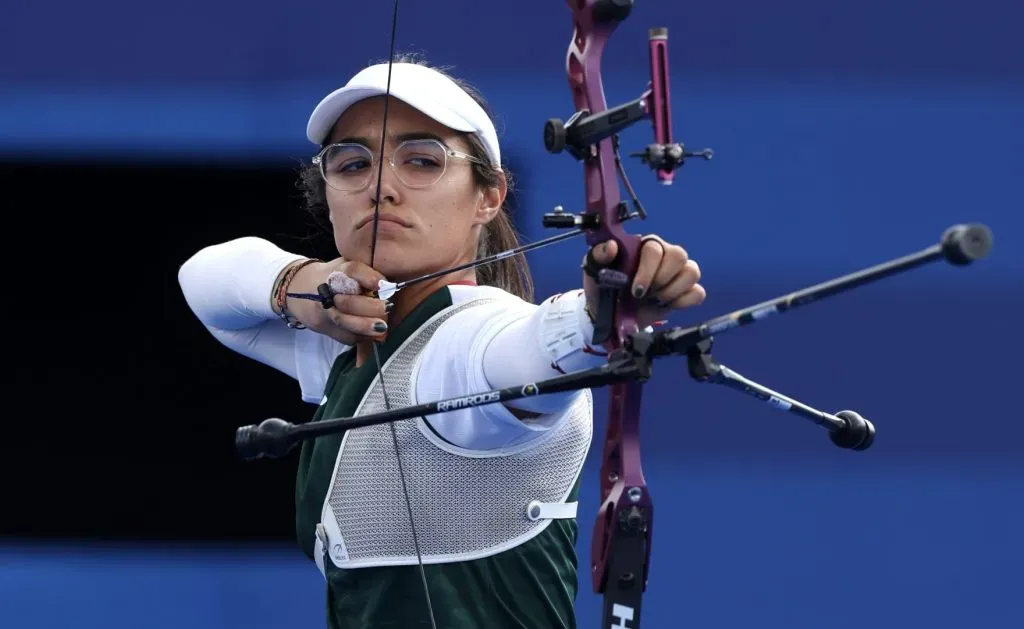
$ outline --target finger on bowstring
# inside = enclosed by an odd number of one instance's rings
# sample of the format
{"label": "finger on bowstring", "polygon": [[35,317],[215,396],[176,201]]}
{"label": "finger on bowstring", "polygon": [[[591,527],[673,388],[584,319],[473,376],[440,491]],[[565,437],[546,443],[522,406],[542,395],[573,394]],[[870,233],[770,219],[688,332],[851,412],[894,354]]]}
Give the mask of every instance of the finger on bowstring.
{"label": "finger on bowstring", "polygon": [[665,249],[658,239],[645,239],[640,249],[638,266],[633,280],[632,293],[634,297],[639,298],[647,295],[664,257]]}
{"label": "finger on bowstring", "polygon": [[359,295],[335,295],[333,298],[333,304],[335,308],[339,313],[353,315],[360,317],[369,317],[384,318],[390,311],[392,304],[373,296]]}
{"label": "finger on bowstring", "polygon": [[333,309],[326,312],[331,321],[343,329],[354,334],[372,338],[382,336],[388,329],[388,325],[384,320],[376,317],[367,317],[343,313]]}
{"label": "finger on bowstring", "polygon": [[[688,291],[699,282],[701,275],[698,263],[692,260],[687,260],[683,265],[675,270],[675,274],[669,278],[665,284],[657,287],[650,292],[650,296],[660,304],[670,303]],[[663,268],[669,266],[663,264]]]}

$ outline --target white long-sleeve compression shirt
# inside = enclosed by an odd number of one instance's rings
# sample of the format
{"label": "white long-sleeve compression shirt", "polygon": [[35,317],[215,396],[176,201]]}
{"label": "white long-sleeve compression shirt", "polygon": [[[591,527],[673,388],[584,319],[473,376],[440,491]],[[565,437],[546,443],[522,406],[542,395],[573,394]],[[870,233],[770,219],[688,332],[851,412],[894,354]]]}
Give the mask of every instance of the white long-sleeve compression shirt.
{"label": "white long-sleeve compression shirt", "polygon": [[[493,286],[447,286],[454,304],[485,296],[496,299],[493,303],[459,312],[439,328],[424,351],[423,363],[443,367],[421,370],[414,396],[421,402],[513,386],[600,364],[606,358],[586,343],[594,331],[584,312],[582,290],[556,295],[535,306]],[[303,401],[319,404],[323,399],[326,382],[335,359],[350,347],[312,330],[287,328],[271,308],[271,291],[276,278],[287,265],[302,258],[260,238],[244,237],[201,249],[180,267],[178,277],[186,302],[205,327],[222,345],[290,376],[298,382]],[[502,405],[481,406],[472,413],[472,421],[456,412],[432,416],[430,424],[442,437],[454,444],[470,450],[487,450],[522,441],[553,427],[578,394],[573,392],[528,398],[514,402],[515,407],[543,415],[526,423],[518,420]]]}

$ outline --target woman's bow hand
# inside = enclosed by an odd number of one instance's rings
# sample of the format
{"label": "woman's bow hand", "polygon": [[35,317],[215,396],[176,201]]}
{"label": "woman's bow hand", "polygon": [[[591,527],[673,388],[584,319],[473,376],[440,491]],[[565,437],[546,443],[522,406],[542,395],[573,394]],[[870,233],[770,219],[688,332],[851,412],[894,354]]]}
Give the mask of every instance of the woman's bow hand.
{"label": "woman's bow hand", "polygon": [[[666,318],[672,311],[700,305],[706,297],[705,289],[698,283],[701,275],[699,266],[682,247],[668,243],[658,236],[648,235],[643,238],[637,270],[632,282],[626,289],[631,291],[634,297],[642,301],[637,314],[637,323],[641,329]],[[619,250],[617,241],[610,240],[594,247],[592,251],[593,260],[599,267],[614,262]],[[597,313],[599,289],[598,281],[585,272],[583,278],[588,310],[593,317]]]}

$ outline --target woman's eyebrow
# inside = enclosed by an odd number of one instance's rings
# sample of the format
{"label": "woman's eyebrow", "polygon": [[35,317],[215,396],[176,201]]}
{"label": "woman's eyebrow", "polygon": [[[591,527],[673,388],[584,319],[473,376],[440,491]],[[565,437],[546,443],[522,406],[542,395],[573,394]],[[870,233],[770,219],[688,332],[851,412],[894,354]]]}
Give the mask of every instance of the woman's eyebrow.
{"label": "woman's eyebrow", "polygon": [[[413,132],[408,132],[392,136],[393,141],[399,143],[411,140],[432,139],[444,143],[444,139],[435,133],[423,131],[415,131]],[[333,142],[339,144],[358,144],[369,147],[376,140],[363,136],[348,136]]]}

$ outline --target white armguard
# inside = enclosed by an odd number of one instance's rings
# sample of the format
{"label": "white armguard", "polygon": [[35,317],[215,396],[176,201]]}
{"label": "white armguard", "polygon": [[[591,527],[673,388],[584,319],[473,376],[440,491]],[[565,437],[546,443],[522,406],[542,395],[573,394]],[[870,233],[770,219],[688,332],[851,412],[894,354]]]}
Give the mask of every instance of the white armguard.
{"label": "white armguard", "polygon": [[[510,312],[509,321],[491,317],[493,329],[478,339],[482,348],[482,375],[487,388],[502,388],[547,379],[572,371],[598,366],[607,360],[604,348],[594,348],[587,342],[593,336],[593,327],[584,310],[585,298],[581,290],[551,297],[537,306],[526,316]],[[543,414],[558,413],[566,409],[575,399],[577,392],[570,391],[520,399],[508,402],[508,406]]]}
{"label": "white armguard", "polygon": [[538,334],[542,350],[550,358],[552,366],[563,372],[592,367],[601,362],[607,353],[601,348],[594,348],[589,342],[594,332],[593,325],[585,311],[585,297],[582,290],[556,295],[541,304],[541,324]]}

